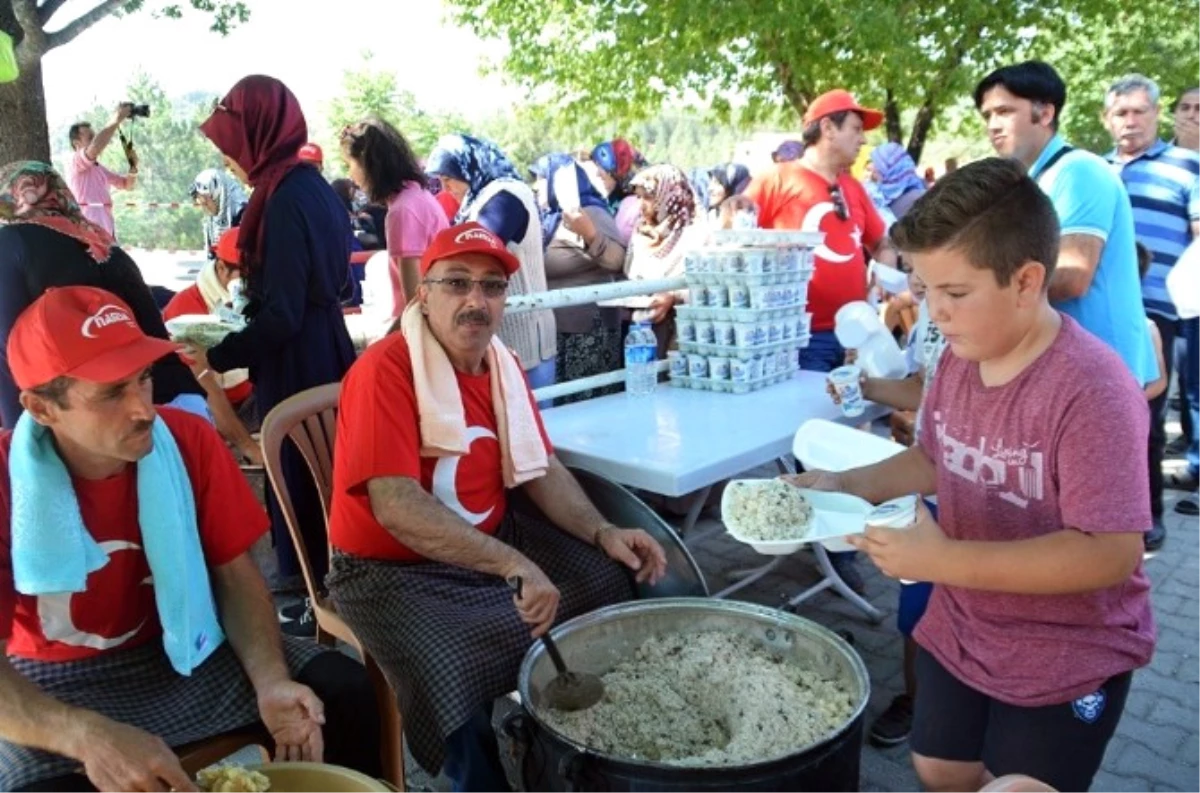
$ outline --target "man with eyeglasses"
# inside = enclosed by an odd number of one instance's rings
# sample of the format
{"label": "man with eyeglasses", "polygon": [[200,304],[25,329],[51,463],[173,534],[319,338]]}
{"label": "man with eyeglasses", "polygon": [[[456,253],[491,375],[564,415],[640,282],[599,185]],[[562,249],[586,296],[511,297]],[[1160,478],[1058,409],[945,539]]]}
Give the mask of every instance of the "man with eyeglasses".
{"label": "man with eyeglasses", "polygon": [[811,342],[801,353],[800,364],[803,369],[828,372],[843,364],[846,355],[833,333],[835,313],[847,303],[867,299],[867,278],[865,253],[892,266],[897,262],[886,236],[886,226],[862,184],[848,172],[866,141],[864,133],[881,125],[884,116],[880,111],[860,107],[851,93],[838,88],[813,100],[804,118],[803,153],[798,160],[780,162],[754,179],[744,194],[759,206],[759,226],[768,229],[789,229],[824,233],[824,241],[816,250],[816,270],[808,291],[808,310],[813,313]]}
{"label": "man with eyeglasses", "polygon": [[618,528],[607,522],[554,455],[517,357],[495,337],[503,317],[507,282],[520,264],[498,236],[473,221],[438,233],[420,259],[418,296],[400,318],[400,330],[368,348],[344,379],[339,408],[330,530],[334,555],[327,583],[334,606],[396,688],[409,744],[418,763],[433,775],[444,767],[456,790],[508,790],[491,721],[492,701],[516,688],[519,665],[533,637],[541,636],[555,623],[634,596],[634,580],[655,582],[666,572],[663,549],[643,531]]}
{"label": "man with eyeglasses", "polygon": [[[1132,204],[1137,238],[1152,254],[1151,266],[1141,286],[1145,309],[1158,328],[1165,357],[1168,381],[1177,356],[1173,354],[1177,339],[1185,339],[1184,345],[1196,346],[1199,319],[1180,320],[1178,311],[1166,287],[1166,280],[1183,252],[1200,231],[1200,156],[1182,141],[1175,146],[1159,138],[1160,90],[1154,81],[1140,74],[1129,74],[1113,82],[1105,96],[1105,120],[1116,147],[1105,156],[1124,184]],[[1185,400],[1181,413],[1182,443],[1187,456],[1187,469],[1164,476],[1161,467],[1166,448],[1165,422],[1167,411],[1167,394],[1162,394],[1152,402],[1151,459],[1152,506],[1157,519],[1162,511],[1162,492],[1164,487],[1196,494],[1199,466],[1195,419],[1198,412],[1196,374],[1186,365],[1179,366],[1179,389]],[[1182,137],[1189,137],[1186,106],[1182,114],[1176,109],[1176,133]],[[1193,502],[1185,499],[1175,507],[1187,514],[1196,515]],[[1177,105],[1197,104],[1196,90],[1180,97]]]}

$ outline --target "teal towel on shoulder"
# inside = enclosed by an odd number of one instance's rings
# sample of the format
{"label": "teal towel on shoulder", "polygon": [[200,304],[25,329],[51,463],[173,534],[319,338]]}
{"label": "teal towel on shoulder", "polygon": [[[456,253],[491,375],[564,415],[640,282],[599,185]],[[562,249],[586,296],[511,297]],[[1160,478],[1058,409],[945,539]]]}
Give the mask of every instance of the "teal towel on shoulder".
{"label": "teal towel on shoulder", "polygon": [[[174,669],[187,676],[224,642],[199,536],[194,499],[189,476],[175,440],[161,416],[153,422],[153,451],[137,463],[138,519],[145,553],[150,567],[165,650]],[[9,460],[11,502],[11,556],[16,591],[29,596],[84,592],[88,575],[104,566],[109,559],[85,527],[69,473],[54,445],[51,433],[26,413],[21,415],[13,434]]]}

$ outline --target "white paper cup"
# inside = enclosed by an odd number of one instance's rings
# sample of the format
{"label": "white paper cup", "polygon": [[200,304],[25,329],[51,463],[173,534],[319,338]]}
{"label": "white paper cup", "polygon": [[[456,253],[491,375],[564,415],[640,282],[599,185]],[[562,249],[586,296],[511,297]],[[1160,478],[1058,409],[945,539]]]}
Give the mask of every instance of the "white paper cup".
{"label": "white paper cup", "polygon": [[685,254],[684,261],[684,265],[685,273],[690,274],[697,274],[702,272],[701,268],[703,265],[705,253],[697,251],[693,251]]}
{"label": "white paper cup", "polygon": [[767,327],[767,344],[773,344],[782,341],[782,322],[778,320],[771,320],[766,323]]}
{"label": "white paper cup", "polygon": [[713,323],[714,333],[714,344],[725,346],[734,346],[736,343],[736,337],[733,323],[726,321],[716,321]]}
{"label": "white paper cup", "polygon": [[[907,495],[879,504],[870,511],[866,518],[866,525],[870,527],[895,529],[899,530],[911,528],[915,524],[917,512],[917,495]],[[911,584],[916,582],[906,579],[898,579],[903,584]]]}
{"label": "white paper cup", "polygon": [[859,366],[849,365],[832,370],[828,376],[839,396],[843,415],[847,417],[856,417],[862,415],[865,410],[865,401],[862,394],[860,381],[862,372]]}
{"label": "white paper cup", "polygon": [[764,252],[760,249],[748,249],[742,252],[741,257],[743,268],[742,272],[749,274],[756,275],[763,273]]}
{"label": "white paper cup", "polygon": [[729,303],[729,307],[737,309],[743,309],[750,308],[750,295],[749,290],[744,284],[733,284],[728,287]]}
{"label": "white paper cup", "polygon": [[762,379],[764,375],[764,365],[762,356],[756,356],[749,361],[750,380],[754,381]]}
{"label": "white paper cup", "polygon": [[688,303],[693,306],[698,307],[707,307],[708,293],[707,287],[701,284],[694,284],[689,286],[688,291]]}
{"label": "white paper cup", "polygon": [[708,361],[709,367],[709,375],[712,380],[729,381],[731,374],[731,362],[729,358],[721,356],[711,356]]}
{"label": "white paper cup", "polygon": [[696,342],[696,325],[695,321],[688,319],[677,319],[676,323],[677,333],[680,341],[691,343]]}
{"label": "white paper cup", "polygon": [[764,251],[762,272],[765,274],[776,272],[778,270],[777,255],[776,249],[771,248]]}
{"label": "white paper cup", "polygon": [[687,356],[679,350],[670,350],[666,353],[669,364],[669,368],[670,378],[676,378],[687,377],[689,372]]}
{"label": "white paper cup", "polygon": [[748,383],[751,379],[751,373],[752,367],[750,361],[737,358],[730,359],[730,379],[735,383]]}
{"label": "white paper cup", "polygon": [[695,323],[695,328],[696,342],[704,344],[714,344],[714,325],[712,321],[706,320],[697,320]]}
{"label": "white paper cup", "polygon": [[711,307],[721,308],[728,307],[730,299],[727,286],[721,284],[711,285],[707,287],[707,304]]}
{"label": "white paper cup", "polygon": [[763,371],[762,375],[765,379],[774,376],[777,372],[777,361],[774,352],[763,355],[762,360]]}
{"label": "white paper cup", "polygon": [[700,354],[690,354],[687,356],[689,376],[694,379],[704,379],[708,377],[709,371],[709,361],[707,356]]}
{"label": "white paper cup", "polygon": [[753,323],[747,323],[739,322],[733,324],[735,340],[735,345],[740,348],[748,349],[754,346],[754,339],[756,331],[756,325]]}

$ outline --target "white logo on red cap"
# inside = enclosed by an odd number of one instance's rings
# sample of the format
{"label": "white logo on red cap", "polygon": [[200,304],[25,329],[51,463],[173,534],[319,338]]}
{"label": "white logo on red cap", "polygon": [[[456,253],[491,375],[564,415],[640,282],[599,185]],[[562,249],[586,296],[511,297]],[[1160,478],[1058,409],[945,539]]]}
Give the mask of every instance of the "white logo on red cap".
{"label": "white logo on red cap", "polygon": [[472,240],[479,240],[487,242],[492,248],[499,248],[495,237],[489,231],[482,229],[470,229],[457,235],[454,240],[455,244],[463,244]]}
{"label": "white logo on red cap", "polygon": [[135,326],[134,322],[124,308],[113,304],[105,304],[91,316],[84,320],[81,326],[81,334],[86,338],[96,338],[94,331],[118,322],[125,322]]}

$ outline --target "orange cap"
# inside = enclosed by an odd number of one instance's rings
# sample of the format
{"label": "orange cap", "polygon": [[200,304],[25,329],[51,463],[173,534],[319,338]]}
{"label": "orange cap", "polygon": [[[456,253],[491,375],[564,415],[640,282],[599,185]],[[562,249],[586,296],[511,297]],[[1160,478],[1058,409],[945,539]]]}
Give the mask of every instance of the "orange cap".
{"label": "orange cap", "polygon": [[843,89],[835,89],[819,96],[810,104],[804,117],[804,125],[808,125],[834,113],[845,111],[852,111],[857,113],[862,117],[864,130],[873,130],[883,123],[884,115],[881,111],[860,107],[851,93]]}

